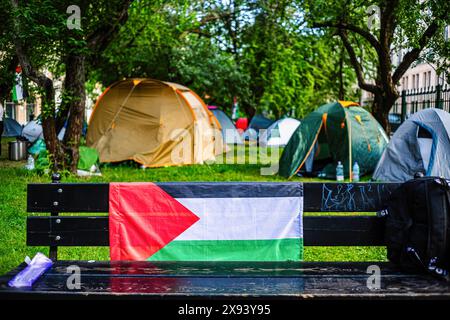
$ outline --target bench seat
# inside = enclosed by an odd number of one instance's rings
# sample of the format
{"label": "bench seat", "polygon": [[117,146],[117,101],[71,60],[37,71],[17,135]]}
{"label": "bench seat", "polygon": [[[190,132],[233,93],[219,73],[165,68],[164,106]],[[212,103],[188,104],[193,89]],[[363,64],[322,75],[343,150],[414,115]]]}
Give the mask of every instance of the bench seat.
{"label": "bench seat", "polygon": [[[372,262],[230,262],[123,262],[56,261],[52,268],[45,273],[34,285],[32,289],[12,289],[7,286],[8,280],[23,268],[25,263],[4,276],[0,277],[0,295],[9,298],[60,298],[77,299],[128,298],[160,299],[165,298],[211,298],[215,299],[234,298],[317,299],[331,298],[338,299],[406,299],[415,298],[450,299],[450,284],[434,279],[427,275],[415,275],[403,273],[388,263]],[[81,268],[81,290],[69,290],[66,285],[67,279],[70,275],[67,271],[67,266],[76,265]],[[381,289],[371,290],[366,286],[369,275],[366,268],[371,265],[378,265],[381,270]]]}

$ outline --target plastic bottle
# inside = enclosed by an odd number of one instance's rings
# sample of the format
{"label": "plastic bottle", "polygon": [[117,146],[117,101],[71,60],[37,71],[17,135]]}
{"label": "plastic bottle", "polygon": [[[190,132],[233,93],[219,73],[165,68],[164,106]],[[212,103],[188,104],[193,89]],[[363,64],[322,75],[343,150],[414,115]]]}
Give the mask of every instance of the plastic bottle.
{"label": "plastic bottle", "polygon": [[342,161],[338,161],[338,164],[336,168],[336,180],[339,181],[344,181],[344,168],[341,162]]}
{"label": "plastic bottle", "polygon": [[29,155],[27,161],[26,169],[30,170],[34,170],[35,168],[35,163],[34,159],[32,155]]}
{"label": "plastic bottle", "polygon": [[360,170],[359,166],[357,162],[355,162],[353,166],[352,178],[353,182],[358,182],[360,179]]}

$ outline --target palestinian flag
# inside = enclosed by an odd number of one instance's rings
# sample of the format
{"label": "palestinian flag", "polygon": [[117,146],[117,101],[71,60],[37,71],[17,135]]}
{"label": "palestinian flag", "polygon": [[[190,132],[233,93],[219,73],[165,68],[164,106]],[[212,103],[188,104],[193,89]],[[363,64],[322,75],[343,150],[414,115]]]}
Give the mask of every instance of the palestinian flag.
{"label": "palestinian flag", "polygon": [[15,80],[14,87],[13,85],[12,100],[15,102],[19,102],[19,101],[24,99],[23,85],[22,82],[22,70],[20,66],[19,65],[16,69]]}
{"label": "palestinian flag", "polygon": [[111,183],[109,195],[109,224],[111,260],[190,261],[296,261],[302,260],[303,244],[302,213],[303,209],[303,191],[301,183]]}

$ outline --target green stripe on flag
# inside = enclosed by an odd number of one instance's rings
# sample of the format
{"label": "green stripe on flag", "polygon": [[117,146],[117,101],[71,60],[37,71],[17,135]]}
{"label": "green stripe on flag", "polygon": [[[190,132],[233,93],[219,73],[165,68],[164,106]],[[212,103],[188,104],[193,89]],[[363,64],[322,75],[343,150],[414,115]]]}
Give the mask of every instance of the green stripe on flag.
{"label": "green stripe on flag", "polygon": [[179,241],[175,240],[170,243],[147,259],[150,261],[301,261],[303,257],[303,239],[298,238],[288,239],[252,240],[197,240]]}
{"label": "green stripe on flag", "polygon": [[12,96],[12,101],[14,102],[18,102],[17,91],[16,86],[13,87]]}

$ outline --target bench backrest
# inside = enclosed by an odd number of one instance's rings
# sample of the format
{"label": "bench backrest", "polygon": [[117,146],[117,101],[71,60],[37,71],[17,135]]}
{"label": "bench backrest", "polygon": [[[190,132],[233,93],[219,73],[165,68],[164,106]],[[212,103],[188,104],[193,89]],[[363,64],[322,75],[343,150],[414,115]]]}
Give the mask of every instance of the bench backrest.
{"label": "bench backrest", "polygon": [[[27,217],[27,246],[50,246],[50,258],[57,260],[57,246],[109,246],[109,230],[108,216],[104,214],[68,216],[60,216],[59,213],[107,213],[109,209],[109,183],[61,183],[56,182],[47,184],[28,184],[27,207],[28,212],[45,212],[51,214],[43,216],[31,215]],[[304,199],[304,212],[376,212],[382,209],[392,191],[400,185],[393,183],[303,183]],[[349,215],[305,216],[303,220],[304,246],[384,246],[384,218],[373,215]],[[181,190],[191,190],[199,198],[202,194],[201,189],[207,185],[222,188],[226,188],[227,183],[220,183],[179,182],[175,183],[155,183],[174,197]],[[268,186],[278,183],[265,183],[256,182],[247,184],[249,188],[263,184]]]}

